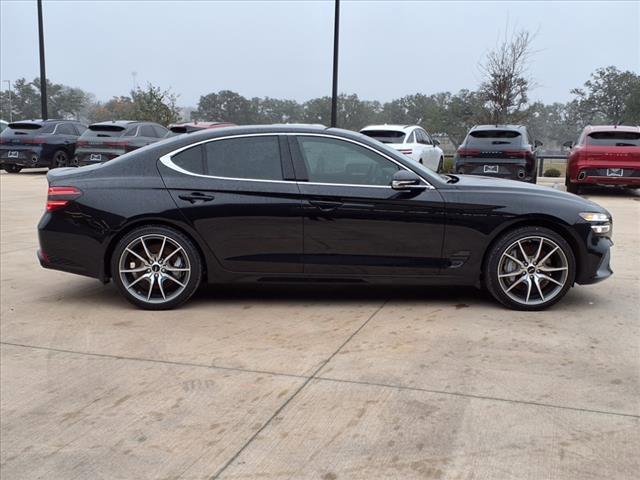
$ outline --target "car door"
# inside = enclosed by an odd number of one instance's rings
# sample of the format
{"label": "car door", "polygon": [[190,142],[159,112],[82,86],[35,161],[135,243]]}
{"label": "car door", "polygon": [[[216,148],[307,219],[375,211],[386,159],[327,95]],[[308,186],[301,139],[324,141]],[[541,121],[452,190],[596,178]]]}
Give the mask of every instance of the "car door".
{"label": "car door", "polygon": [[416,132],[422,145],[424,149],[424,154],[425,160],[423,163],[429,168],[434,171],[437,171],[439,161],[439,157],[438,152],[433,141],[428,134],[423,130],[421,129]]}
{"label": "car door", "polygon": [[323,135],[302,135],[290,136],[292,152],[302,200],[304,235],[304,272],[311,274],[350,275],[437,275],[442,264],[442,255],[444,205],[440,194],[425,182],[426,188],[419,192],[399,192],[391,188],[391,178],[398,170],[407,168],[390,157],[381,154],[371,147],[353,140]]}
{"label": "car door", "polygon": [[159,164],[161,175],[175,202],[188,221],[201,236],[224,269],[234,272],[261,273],[302,273],[302,217],[300,196],[293,174],[287,143],[274,134],[257,134],[214,139],[180,149],[161,158]]}
{"label": "car door", "polygon": [[406,145],[404,151],[409,151],[412,152],[407,155],[417,162],[421,162],[422,158],[423,158],[422,145],[418,142],[416,134],[416,130],[414,130],[407,135],[405,143]]}

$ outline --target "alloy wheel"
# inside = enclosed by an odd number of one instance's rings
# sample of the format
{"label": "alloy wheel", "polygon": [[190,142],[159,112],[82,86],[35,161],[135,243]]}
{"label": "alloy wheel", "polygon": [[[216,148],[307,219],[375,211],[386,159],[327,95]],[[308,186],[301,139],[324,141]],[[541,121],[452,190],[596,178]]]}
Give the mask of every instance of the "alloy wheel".
{"label": "alloy wheel", "polygon": [[562,248],[555,242],[547,237],[539,236],[529,236],[517,240],[504,250],[498,263],[497,276],[500,287],[505,294],[514,301],[524,305],[538,305],[550,301],[561,293],[567,282],[569,274],[569,262]]}
{"label": "alloy wheel", "polygon": [[123,285],[131,295],[143,302],[159,304],[171,301],[180,295],[187,287],[191,274],[191,265],[185,249],[177,242],[168,236],[157,234],[150,234],[140,236],[131,241],[122,252],[118,264],[119,275]]}

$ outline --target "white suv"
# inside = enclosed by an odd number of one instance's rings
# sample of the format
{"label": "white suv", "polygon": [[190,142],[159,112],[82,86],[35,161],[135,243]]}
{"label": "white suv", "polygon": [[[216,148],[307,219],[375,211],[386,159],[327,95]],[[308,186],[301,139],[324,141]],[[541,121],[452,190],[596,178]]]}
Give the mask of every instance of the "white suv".
{"label": "white suv", "polygon": [[395,149],[405,154],[414,160],[437,172],[442,170],[444,156],[442,150],[439,146],[439,141],[432,138],[422,127],[415,125],[411,126],[401,125],[371,125],[361,129],[360,133],[386,144]]}

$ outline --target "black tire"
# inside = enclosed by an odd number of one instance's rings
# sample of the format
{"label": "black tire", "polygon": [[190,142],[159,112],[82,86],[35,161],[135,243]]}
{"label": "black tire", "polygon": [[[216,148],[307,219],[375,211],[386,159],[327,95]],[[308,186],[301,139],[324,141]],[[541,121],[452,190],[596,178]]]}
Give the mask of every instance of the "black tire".
{"label": "black tire", "polygon": [[565,182],[566,190],[569,194],[570,193],[578,195],[580,192],[580,187],[578,184],[570,182],[569,178],[566,178]]}
{"label": "black tire", "polygon": [[23,167],[15,164],[8,165],[4,164],[6,165],[3,165],[3,169],[8,173],[18,173],[21,171]]}
{"label": "black tire", "polygon": [[421,157],[419,160],[420,165],[421,164],[423,164],[423,160]]}
{"label": "black tire", "polygon": [[[569,244],[557,233],[547,228],[536,226],[518,228],[503,234],[490,248],[483,269],[485,286],[494,298],[507,307],[515,310],[530,311],[542,310],[549,307],[559,301],[573,285],[575,279],[576,265],[574,254]],[[547,286],[555,290],[552,297],[545,301],[541,299],[536,299],[537,303],[530,304],[517,301],[505,291],[498,278],[500,261],[513,245],[519,241],[529,241],[533,237],[546,239],[558,246],[561,251],[557,253],[558,257],[563,254],[566,261],[566,277],[562,278],[563,274],[559,278],[564,281],[563,285],[555,287],[553,283],[547,282]],[[520,279],[520,274],[512,274],[514,283]],[[536,272],[538,267],[533,267],[532,274]],[[536,291],[532,288],[534,295],[538,296]],[[529,274],[521,274],[525,277]],[[546,274],[553,277],[554,274]],[[527,281],[526,277],[521,279]]]}
{"label": "black tire", "polygon": [[[166,310],[175,308],[187,301],[195,292],[201,283],[203,267],[199,252],[191,239],[175,229],[159,225],[150,225],[137,228],[125,235],[117,244],[110,259],[111,275],[121,294],[131,303],[143,309],[152,310]],[[161,253],[160,249],[165,247],[156,246],[155,253],[153,241],[160,243],[160,238],[155,237],[166,237],[166,243],[176,247],[172,258],[184,257],[184,270],[190,269],[188,273],[175,274],[161,273],[155,262],[152,267],[138,273],[125,272],[121,273],[120,265],[128,258],[136,262],[136,258],[130,256],[129,249],[124,257],[126,248],[135,248],[134,243],[143,237],[144,251],[149,251],[152,255]],[[162,286],[161,278],[155,279],[140,279],[139,277],[151,275],[157,277],[177,276],[178,281],[185,280],[184,287],[177,286],[173,296],[165,300],[157,297],[159,291],[165,298],[165,290]],[[139,287],[133,288],[136,282],[147,291],[148,284],[149,296],[156,295],[150,302],[140,296]],[[148,266],[140,260],[139,265],[130,265],[125,263],[126,268],[144,269]],[[133,280],[128,286],[123,282]],[[141,256],[148,258],[142,251]],[[174,285],[175,280],[167,285]]]}
{"label": "black tire", "polygon": [[437,173],[442,173],[443,171],[443,157],[440,157],[436,172]]}
{"label": "black tire", "polygon": [[49,168],[51,169],[67,167],[69,166],[69,157],[66,151],[62,150],[58,150],[54,152],[52,157],[51,164]]}

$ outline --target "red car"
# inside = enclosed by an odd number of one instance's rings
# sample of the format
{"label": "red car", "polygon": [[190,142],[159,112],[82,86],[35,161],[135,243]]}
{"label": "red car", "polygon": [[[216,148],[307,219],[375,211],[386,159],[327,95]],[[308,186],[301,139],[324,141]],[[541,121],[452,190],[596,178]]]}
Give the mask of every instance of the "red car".
{"label": "red car", "polygon": [[588,185],[612,185],[639,188],[640,184],[640,126],[586,126],[575,145],[568,141],[565,146],[571,147],[567,162],[566,185],[568,193],[578,193],[581,186]]}

